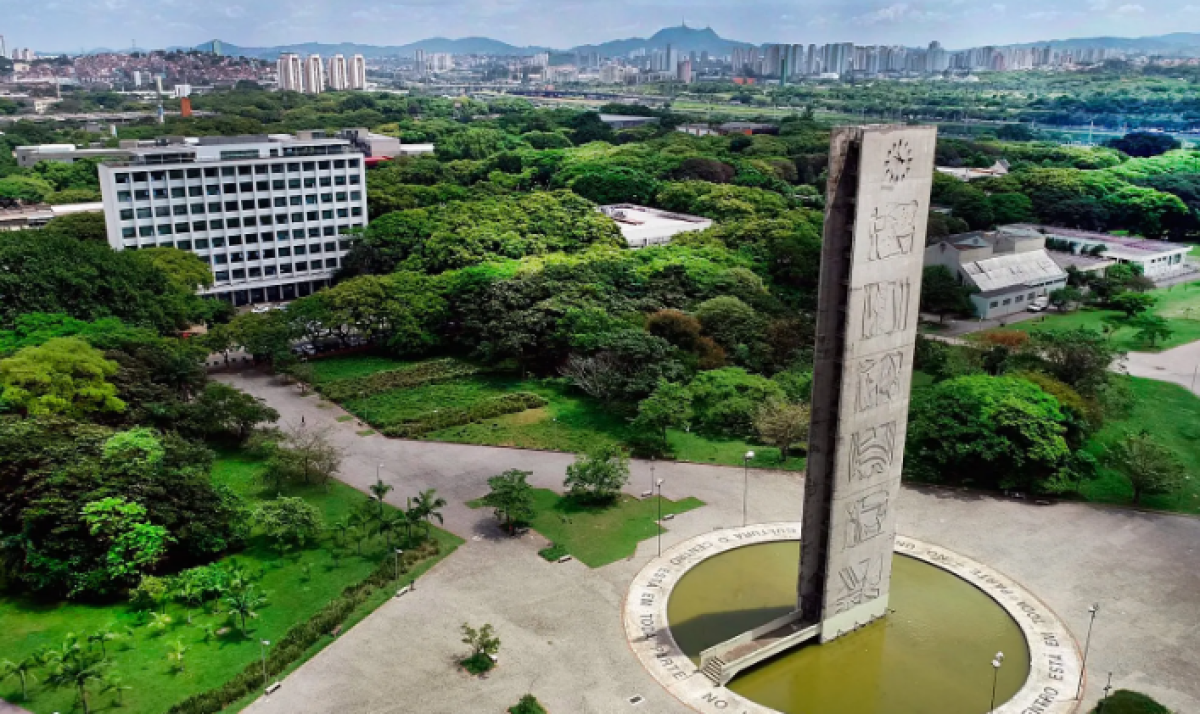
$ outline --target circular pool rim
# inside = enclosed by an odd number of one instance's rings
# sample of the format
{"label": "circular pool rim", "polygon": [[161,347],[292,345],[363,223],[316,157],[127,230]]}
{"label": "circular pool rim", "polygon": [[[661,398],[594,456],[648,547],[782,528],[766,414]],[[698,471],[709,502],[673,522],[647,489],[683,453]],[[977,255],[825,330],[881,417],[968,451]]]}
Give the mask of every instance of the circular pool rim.
{"label": "circular pool rim", "polygon": [[[649,673],[677,699],[694,710],[707,713],[780,714],[725,687],[716,686],[700,672],[673,639],[667,612],[671,594],[681,577],[702,561],[725,552],[750,545],[800,539],[800,523],[782,522],[716,530],[675,545],[643,567],[631,583],[622,608],[622,617],[628,644]],[[995,709],[993,714],[1072,714],[1080,704],[1074,697],[1081,670],[1079,646],[1065,625],[1044,603],[1014,580],[976,561],[942,547],[904,536],[896,536],[895,552],[931,564],[973,585],[1002,607],[1020,628],[1030,654],[1030,670],[1024,684],[1012,698]]]}

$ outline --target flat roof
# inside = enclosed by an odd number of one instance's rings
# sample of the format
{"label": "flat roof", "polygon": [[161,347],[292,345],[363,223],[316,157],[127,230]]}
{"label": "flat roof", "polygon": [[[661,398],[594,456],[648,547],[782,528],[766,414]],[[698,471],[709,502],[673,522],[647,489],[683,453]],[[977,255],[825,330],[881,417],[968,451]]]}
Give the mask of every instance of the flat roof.
{"label": "flat roof", "polygon": [[1060,251],[1050,250],[1046,252],[1056,264],[1065,271],[1069,267],[1074,267],[1081,271],[1091,271],[1100,270],[1112,265],[1116,262],[1105,258]]}
{"label": "flat roof", "polygon": [[975,284],[984,296],[1016,287],[1031,286],[1049,281],[1066,280],[1066,273],[1050,257],[1045,250],[1037,250],[1018,253],[1008,253],[964,264],[960,268]]}
{"label": "flat roof", "polygon": [[632,204],[613,204],[599,207],[601,212],[616,222],[626,240],[632,242],[666,238],[682,232],[703,230],[714,224],[711,219],[666,211]]}
{"label": "flat roof", "polygon": [[1012,235],[1031,234],[1036,233],[1052,238],[1085,241],[1107,245],[1109,252],[1114,253],[1119,250],[1124,257],[1143,257],[1170,253],[1190,251],[1191,246],[1171,243],[1166,241],[1145,238],[1140,236],[1118,236],[1110,234],[1066,228],[1029,224],[1013,224],[1000,227],[996,230]]}

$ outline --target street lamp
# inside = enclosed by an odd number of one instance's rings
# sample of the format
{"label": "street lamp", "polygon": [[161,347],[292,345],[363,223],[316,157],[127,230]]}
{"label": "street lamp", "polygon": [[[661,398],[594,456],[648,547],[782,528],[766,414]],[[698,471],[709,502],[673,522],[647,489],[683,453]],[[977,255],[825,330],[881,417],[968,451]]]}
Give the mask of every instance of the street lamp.
{"label": "street lamp", "polygon": [[989,714],[995,710],[995,704],[998,674],[1000,668],[1003,662],[1004,656],[1002,652],[997,652],[994,659],[990,662],[993,668],[993,684],[991,698],[991,703],[989,709]]}
{"label": "street lamp", "polygon": [[1085,642],[1085,647],[1082,660],[1077,691],[1076,700],[1080,700],[1086,669],[1086,665],[1090,644],[1090,639],[1095,618],[1099,608],[1098,603],[1093,603],[1088,609],[1090,616],[1089,625]]}
{"label": "street lamp", "polygon": [[1111,682],[1112,678],[1112,672],[1108,672],[1107,685],[1103,688],[1104,696],[1097,710],[1098,711],[1103,713],[1107,699],[1112,688]]}
{"label": "street lamp", "polygon": [[664,480],[659,478],[654,484],[658,494],[658,555],[660,558],[662,553],[661,544],[661,538],[663,530],[662,524],[662,487]]}
{"label": "street lamp", "polygon": [[756,456],[753,450],[745,452],[744,457],[744,483],[743,506],[743,527],[747,525],[748,482],[748,463]]}
{"label": "street lamp", "polygon": [[270,642],[266,640],[260,640],[260,650],[262,666],[263,681],[264,691],[268,685],[268,678],[266,664],[265,653],[266,647],[270,646]]}
{"label": "street lamp", "polygon": [[653,491],[655,487],[655,481],[654,477],[655,467],[655,460],[652,455],[650,458],[650,465],[649,467],[650,471],[651,491]]}
{"label": "street lamp", "polygon": [[395,551],[395,578],[399,581],[400,573],[400,559],[403,553],[402,549],[397,548]]}

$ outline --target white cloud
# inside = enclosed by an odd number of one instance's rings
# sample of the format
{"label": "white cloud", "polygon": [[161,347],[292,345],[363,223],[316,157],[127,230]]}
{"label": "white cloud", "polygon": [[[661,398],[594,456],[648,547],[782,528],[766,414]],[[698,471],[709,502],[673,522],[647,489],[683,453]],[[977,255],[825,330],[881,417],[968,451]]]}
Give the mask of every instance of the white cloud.
{"label": "white cloud", "polygon": [[1182,13],[1191,14],[1196,13],[1200,13],[1200,6],[1194,5],[1187,5],[1180,9]]}
{"label": "white cloud", "polygon": [[1057,11],[1034,11],[1023,16],[1024,19],[1033,20],[1052,20],[1061,17],[1064,13]]}
{"label": "white cloud", "polygon": [[1120,16],[1140,15],[1145,13],[1145,6],[1138,4],[1124,4],[1115,9],[1114,14]]}
{"label": "white cloud", "polygon": [[911,7],[906,3],[896,3],[862,15],[857,18],[858,21],[870,24],[895,21],[903,18],[909,15],[911,11]]}

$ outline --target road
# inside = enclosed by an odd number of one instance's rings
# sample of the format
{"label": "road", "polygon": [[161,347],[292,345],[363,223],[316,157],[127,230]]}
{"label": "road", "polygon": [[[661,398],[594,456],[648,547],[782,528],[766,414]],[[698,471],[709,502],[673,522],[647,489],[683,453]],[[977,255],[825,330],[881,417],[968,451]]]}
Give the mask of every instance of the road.
{"label": "road", "polygon": [[[629,711],[628,697],[646,697],[642,710],[662,714],[688,712],[653,681],[627,649],[619,609],[630,580],[657,550],[655,540],[644,541],[631,559],[593,570],[577,563],[546,564],[535,553],[546,541],[534,533],[516,540],[501,536],[490,513],[467,508],[464,503],[487,492],[486,478],[511,467],[531,471],[533,485],[559,489],[570,454],[357,436],[357,423],[335,421],[344,411],[256,373],[244,372],[217,377],[266,400],[282,414],[284,423],[299,421],[328,428],[348,455],[339,478],[364,492],[379,472],[395,489],[387,498],[398,505],[420,489],[434,487],[448,500],[445,526],[468,542],[421,580],[416,593],[390,601],[285,679],[283,689],[248,708],[255,714],[312,714],[500,712],[531,689],[551,711],[579,714]],[[1022,583],[1055,610],[1083,642],[1090,602],[1101,606],[1091,641],[1085,705],[1099,699],[1107,672],[1113,672],[1113,686],[1143,690],[1178,712],[1200,712],[1200,678],[1195,676],[1200,648],[1200,519],[1075,504],[1041,506],[958,491],[904,488],[897,506],[900,532],[977,558]],[[741,524],[744,471],[740,469],[659,461],[654,475],[665,479],[664,496],[674,499],[694,495],[708,505],[678,516],[662,539],[665,547],[715,528]],[[803,479],[790,472],[750,471],[748,486],[750,523],[799,519]],[[499,667],[486,681],[460,675],[453,662],[463,655],[457,628],[462,622],[494,624],[503,642]],[[634,461],[629,492],[636,494],[650,482],[649,463]]]}

